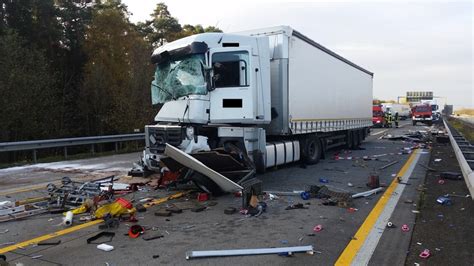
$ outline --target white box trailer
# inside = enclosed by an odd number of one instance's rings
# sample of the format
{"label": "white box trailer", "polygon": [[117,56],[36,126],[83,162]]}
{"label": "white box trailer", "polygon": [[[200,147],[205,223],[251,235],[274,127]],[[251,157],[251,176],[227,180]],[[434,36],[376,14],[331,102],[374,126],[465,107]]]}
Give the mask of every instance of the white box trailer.
{"label": "white box trailer", "polygon": [[[308,164],[316,164],[327,149],[343,145],[350,149],[358,146],[367,135],[372,122],[372,73],[337,54],[287,26],[282,26],[236,33],[207,33],[190,36],[164,45],[155,50],[151,61],[156,64],[155,79],[152,83],[152,100],[163,105],[155,118],[156,124],[145,127],[146,143],[142,164],[149,170],[158,171],[165,165],[172,167],[163,153],[167,144],[185,151],[210,168],[238,183],[244,179],[231,177],[226,166],[246,165],[262,172],[267,168],[301,160]],[[199,174],[192,180],[211,191],[216,191],[217,185],[205,176],[207,171],[195,168]],[[221,151],[230,155],[225,157]]]}
{"label": "white box trailer", "polygon": [[372,90],[373,74],[312,40],[295,30],[287,26],[269,28],[242,32],[252,36],[269,36],[271,75],[271,103],[273,116],[277,115],[277,119],[272,119],[267,134],[271,135],[302,134],[321,131],[326,132],[347,129],[368,127],[372,125]]}

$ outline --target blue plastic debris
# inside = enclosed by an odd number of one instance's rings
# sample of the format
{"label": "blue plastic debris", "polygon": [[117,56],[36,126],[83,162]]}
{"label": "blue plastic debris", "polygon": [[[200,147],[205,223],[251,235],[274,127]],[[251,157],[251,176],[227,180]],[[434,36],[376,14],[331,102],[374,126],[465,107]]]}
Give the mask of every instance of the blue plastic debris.
{"label": "blue plastic debris", "polygon": [[301,193],[300,195],[303,200],[309,200],[310,198],[310,193],[306,192],[301,192]]}
{"label": "blue plastic debris", "polygon": [[441,196],[439,197],[438,197],[436,201],[440,204],[443,205],[448,205],[446,206],[452,205],[452,202],[450,198],[445,196]]}

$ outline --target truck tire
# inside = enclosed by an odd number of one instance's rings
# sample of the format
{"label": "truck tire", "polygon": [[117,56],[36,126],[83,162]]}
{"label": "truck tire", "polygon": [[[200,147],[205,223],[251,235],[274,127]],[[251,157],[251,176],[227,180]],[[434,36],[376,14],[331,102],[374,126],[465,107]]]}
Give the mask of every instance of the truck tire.
{"label": "truck tire", "polygon": [[209,178],[197,172],[196,172],[192,175],[191,179],[196,186],[203,192],[212,194],[214,196],[219,196],[224,194],[224,191],[213,181]]}
{"label": "truck tire", "polygon": [[433,122],[431,121],[427,123],[429,125],[427,126],[432,126]]}
{"label": "truck tire", "polygon": [[360,136],[361,134],[359,130],[355,130],[354,132],[353,130],[353,149],[357,149],[357,147],[359,147],[361,143],[360,138]]}
{"label": "truck tire", "polygon": [[306,164],[311,165],[316,164],[319,162],[321,155],[322,151],[321,150],[321,145],[320,141],[318,137],[313,135],[309,135],[305,140],[303,159]]}
{"label": "truck tire", "polygon": [[417,122],[416,121],[412,121],[413,126],[416,126]]}
{"label": "truck tire", "polygon": [[358,140],[359,146],[360,146],[365,138],[364,133],[365,133],[365,129],[360,129],[358,130],[359,142]]}
{"label": "truck tire", "polygon": [[350,130],[347,131],[346,140],[346,148],[349,149],[349,150],[354,148],[354,135],[352,131]]}

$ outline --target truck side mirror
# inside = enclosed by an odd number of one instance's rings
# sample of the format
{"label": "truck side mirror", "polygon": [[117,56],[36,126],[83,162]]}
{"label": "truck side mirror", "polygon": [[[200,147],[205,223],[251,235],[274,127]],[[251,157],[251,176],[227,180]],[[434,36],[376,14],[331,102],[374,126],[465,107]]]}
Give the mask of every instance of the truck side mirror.
{"label": "truck side mirror", "polygon": [[205,66],[201,61],[201,70],[206,82],[207,90],[210,91],[214,90],[215,89],[213,77],[211,80],[211,75],[212,67],[209,67]]}

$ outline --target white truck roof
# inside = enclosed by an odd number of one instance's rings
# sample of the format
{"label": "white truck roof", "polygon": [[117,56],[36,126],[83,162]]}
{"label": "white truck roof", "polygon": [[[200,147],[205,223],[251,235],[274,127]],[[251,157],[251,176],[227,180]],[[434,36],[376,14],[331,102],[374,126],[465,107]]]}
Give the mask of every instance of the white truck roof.
{"label": "white truck roof", "polygon": [[343,57],[339,55],[334,52],[297,31],[289,26],[277,26],[271,27],[238,32],[236,34],[248,35],[253,36],[275,36],[277,39],[272,40],[270,37],[270,42],[277,49],[273,52],[273,56],[278,56],[278,58],[288,58],[287,49],[282,49],[280,48],[285,47],[284,42],[286,40],[278,40],[283,36],[290,37],[294,36],[313,46],[338,59],[372,76],[374,75],[373,73]]}

